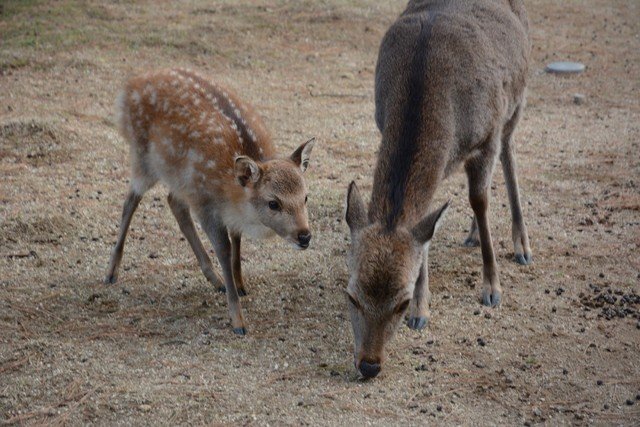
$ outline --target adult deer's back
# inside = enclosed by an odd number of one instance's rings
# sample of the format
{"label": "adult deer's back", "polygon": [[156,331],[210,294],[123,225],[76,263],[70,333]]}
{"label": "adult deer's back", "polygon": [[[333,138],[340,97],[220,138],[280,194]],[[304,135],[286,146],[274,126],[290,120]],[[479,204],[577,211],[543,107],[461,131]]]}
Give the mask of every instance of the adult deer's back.
{"label": "adult deer's back", "polygon": [[354,183],[348,188],[347,219],[352,235],[350,258],[351,279],[347,288],[355,338],[355,363],[364,376],[377,376],[384,356],[384,347],[410,306],[409,328],[424,329],[429,316],[429,294],[426,262],[429,242],[447,205],[426,216],[439,183],[463,164],[469,180],[469,200],[475,215],[471,232],[465,244],[471,246],[481,244],[483,259],[483,303],[492,306],[500,304],[502,293],[486,215],[492,173],[497,158],[501,157],[512,210],[515,257],[520,264],[528,264],[531,260],[528,238],[521,212],[511,144],[513,131],[519,119],[524,100],[529,51],[528,26],[524,9],[520,1],[480,0],[454,0],[450,1],[413,1],[388,31],[381,44],[376,73],[376,120],[382,136],[368,215]]}

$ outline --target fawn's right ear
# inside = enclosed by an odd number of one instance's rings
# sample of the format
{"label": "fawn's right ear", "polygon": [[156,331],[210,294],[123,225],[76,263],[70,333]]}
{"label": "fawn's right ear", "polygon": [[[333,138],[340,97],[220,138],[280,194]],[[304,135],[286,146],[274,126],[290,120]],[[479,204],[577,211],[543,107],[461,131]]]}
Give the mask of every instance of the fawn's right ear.
{"label": "fawn's right ear", "polygon": [[345,219],[350,228],[351,232],[353,233],[363,228],[367,225],[367,216],[365,206],[355,182],[352,180],[348,188]]}
{"label": "fawn's right ear", "polygon": [[246,156],[238,156],[235,160],[234,171],[236,179],[239,184],[244,187],[248,184],[257,182],[260,178],[261,174],[261,170],[259,166],[255,161],[250,158]]}

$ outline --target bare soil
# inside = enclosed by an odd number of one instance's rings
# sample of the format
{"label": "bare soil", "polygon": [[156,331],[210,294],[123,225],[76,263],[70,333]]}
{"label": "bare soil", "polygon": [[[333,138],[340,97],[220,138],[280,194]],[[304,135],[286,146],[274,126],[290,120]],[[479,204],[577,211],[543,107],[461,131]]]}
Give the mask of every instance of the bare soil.
{"label": "bare soil", "polygon": [[[373,118],[373,75],[378,45],[387,27],[403,9],[404,1],[344,0],[304,1],[76,1],[4,0],[0,10],[0,424],[327,424],[598,424],[637,425],[640,415],[640,256],[640,5],[636,0],[528,1],[534,47],[527,109],[516,136],[521,188],[535,262],[526,268],[513,263],[509,213],[501,172],[496,170],[490,220],[506,299],[499,310],[480,306],[481,259],[479,250],[460,246],[471,219],[463,174],[456,175],[439,190],[437,203],[452,196],[454,205],[431,248],[430,267],[433,318],[423,333],[401,328],[381,378],[362,382],[352,366],[351,334],[343,292],[347,277],[344,256],[348,241],[342,214],[345,188],[353,178],[368,195],[379,137]],[[295,253],[282,241],[246,241],[244,268],[249,295],[242,300],[249,326],[246,338],[232,335],[224,296],[209,287],[167,206],[165,189],[158,187],[147,195],[132,223],[119,283],[106,287],[101,282],[115,238],[128,179],[128,149],[113,125],[113,99],[125,77],[142,69],[188,65],[228,85],[261,111],[283,155],[312,135],[318,140],[308,175],[311,219],[315,237],[309,250]],[[544,73],[546,62],[571,59],[587,64],[584,74],[563,77]],[[574,105],[574,93],[584,94],[586,102]]]}

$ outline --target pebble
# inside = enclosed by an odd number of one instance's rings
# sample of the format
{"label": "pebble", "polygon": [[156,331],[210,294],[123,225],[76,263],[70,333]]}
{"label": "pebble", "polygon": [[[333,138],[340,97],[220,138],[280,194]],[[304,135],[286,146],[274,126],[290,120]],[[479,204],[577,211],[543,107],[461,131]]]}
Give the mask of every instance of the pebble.
{"label": "pebble", "polygon": [[602,386],[603,385],[603,381],[601,380],[597,380],[596,384],[599,386]]}
{"label": "pebble", "polygon": [[576,105],[582,105],[585,103],[586,99],[585,95],[583,94],[577,93],[573,95],[573,103]]}
{"label": "pebble", "polygon": [[567,375],[569,371],[565,368],[565,369],[562,370],[563,375]]}
{"label": "pebble", "polygon": [[548,64],[545,68],[546,73],[568,74],[574,74],[584,72],[585,68],[584,64],[576,62],[561,61],[555,62]]}
{"label": "pebble", "polygon": [[632,399],[627,399],[626,402],[626,404],[630,406],[634,404],[636,402]]}
{"label": "pebble", "polygon": [[479,346],[484,347],[486,345],[486,341],[482,338],[478,338],[477,341],[478,345],[481,345]]}

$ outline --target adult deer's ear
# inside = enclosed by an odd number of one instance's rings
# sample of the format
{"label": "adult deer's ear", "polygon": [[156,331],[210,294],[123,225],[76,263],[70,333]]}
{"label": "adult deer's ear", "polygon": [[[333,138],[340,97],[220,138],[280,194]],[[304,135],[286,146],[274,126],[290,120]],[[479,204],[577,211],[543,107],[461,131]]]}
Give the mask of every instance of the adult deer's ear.
{"label": "adult deer's ear", "polygon": [[235,160],[234,171],[236,179],[239,184],[244,187],[249,184],[253,184],[257,182],[260,178],[262,172],[259,166],[255,161],[250,158],[246,156],[238,156]]}
{"label": "adult deer's ear", "polygon": [[345,218],[347,223],[348,224],[352,234],[363,228],[367,225],[367,216],[365,206],[356,184],[353,180],[348,187]]}
{"label": "adult deer's ear", "polygon": [[449,207],[451,200],[444,204],[441,208],[429,214],[413,227],[411,233],[416,241],[420,244],[423,245],[430,241],[439,227],[446,211]]}
{"label": "adult deer's ear", "polygon": [[315,143],[315,138],[310,139],[298,147],[289,158],[301,169],[302,173],[307,169],[309,162],[310,155]]}

